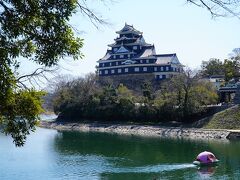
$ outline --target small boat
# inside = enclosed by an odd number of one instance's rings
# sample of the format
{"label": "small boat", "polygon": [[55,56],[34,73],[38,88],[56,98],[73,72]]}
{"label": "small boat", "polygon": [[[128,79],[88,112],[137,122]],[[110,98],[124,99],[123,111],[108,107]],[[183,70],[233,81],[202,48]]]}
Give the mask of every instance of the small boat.
{"label": "small boat", "polygon": [[215,156],[213,153],[206,151],[205,151],[201,153],[197,156],[196,161],[193,162],[194,165],[201,166],[212,166],[216,165],[219,161]]}

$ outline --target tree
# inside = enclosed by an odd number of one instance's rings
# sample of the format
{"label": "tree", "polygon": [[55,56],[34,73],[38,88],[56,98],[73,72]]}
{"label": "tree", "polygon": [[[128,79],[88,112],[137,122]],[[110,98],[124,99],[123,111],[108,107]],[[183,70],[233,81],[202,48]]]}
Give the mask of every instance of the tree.
{"label": "tree", "polygon": [[153,92],[152,88],[152,84],[148,82],[144,82],[141,84],[141,88],[142,92],[144,98],[145,97],[147,101],[148,102],[153,99],[153,97],[152,93],[153,95],[152,90]]}
{"label": "tree", "polygon": [[208,61],[203,61],[201,67],[201,75],[204,77],[209,77],[215,75],[224,75],[224,64],[218,59],[213,58]]}
{"label": "tree", "polygon": [[233,79],[235,79],[237,81],[239,78],[239,68],[236,60],[232,59],[233,60],[229,59],[225,59],[224,64],[224,69],[225,81],[227,82]]}
{"label": "tree", "polygon": [[222,75],[225,77],[225,81],[227,82],[233,79],[237,82],[240,76],[240,48],[236,48],[232,50],[232,53],[230,53],[230,57],[222,62],[221,60],[214,58],[213,58],[208,61],[203,61],[202,63],[200,72],[201,76],[205,77],[209,77],[215,75]]}
{"label": "tree", "polygon": [[127,87],[120,83],[117,89],[117,105],[116,109],[119,117],[118,118],[124,119],[126,120],[130,120],[128,119],[134,117],[135,114],[134,109],[135,111],[134,97],[132,93]]}
{"label": "tree", "polygon": [[[69,1],[47,0],[41,0],[37,1],[31,0],[23,1],[13,0],[9,1],[5,0],[0,0],[0,91],[0,122],[1,128],[6,134],[10,134],[13,138],[16,145],[23,145],[27,134],[32,130],[37,122],[37,116],[42,110],[40,107],[41,102],[39,97],[43,92],[38,92],[33,89],[28,89],[24,81],[30,77],[41,74],[45,69],[55,66],[62,59],[69,56],[75,59],[79,59],[83,57],[81,50],[83,43],[83,39],[76,37],[72,27],[69,23],[70,17],[79,10],[90,18],[93,23],[99,22],[103,24],[103,20],[98,18],[86,5],[86,1],[81,3],[76,0]],[[43,66],[30,75],[19,76],[18,70],[22,57]],[[21,103],[18,102],[20,97]]]}
{"label": "tree", "polygon": [[238,18],[240,18],[240,0],[187,0],[187,2],[189,2],[199,7],[205,8],[206,9],[211,13],[212,17],[219,17],[234,16]]}
{"label": "tree", "polygon": [[235,58],[233,57],[239,57],[240,55],[240,48],[234,48],[232,51],[231,57]]}
{"label": "tree", "polygon": [[95,74],[89,74],[84,77],[85,78],[80,78],[64,82],[58,82],[61,84],[56,84],[56,88],[54,92],[53,93],[53,100],[54,112],[59,115],[59,120],[67,119],[76,120],[76,118],[78,118],[94,116],[94,111],[97,107],[97,106],[100,102],[98,95],[101,91],[99,87],[97,82],[97,78]]}
{"label": "tree", "polygon": [[[177,117],[187,121],[190,116],[202,111],[206,105],[212,104],[216,103],[218,97],[215,90],[211,84],[207,82],[200,80],[198,74],[194,74],[191,70],[185,70],[184,73],[177,76],[173,76],[170,81],[163,84],[161,91],[160,96],[157,97],[158,102],[157,103],[160,107],[166,106],[171,109],[175,109]],[[174,112],[173,110],[170,111]]]}
{"label": "tree", "polygon": [[230,55],[230,60],[232,61],[234,68],[233,66],[234,73],[234,77],[236,81],[239,80],[240,74],[240,48],[237,48],[233,49],[231,54]]}
{"label": "tree", "polygon": [[183,113],[183,116],[186,117],[190,114],[193,107],[191,105],[191,92],[196,82],[196,80],[195,76],[192,75],[192,71],[190,70],[186,70],[184,74],[182,74],[179,76],[172,78],[171,82],[172,88],[176,89],[177,90],[176,93],[178,102],[179,110],[180,108]]}

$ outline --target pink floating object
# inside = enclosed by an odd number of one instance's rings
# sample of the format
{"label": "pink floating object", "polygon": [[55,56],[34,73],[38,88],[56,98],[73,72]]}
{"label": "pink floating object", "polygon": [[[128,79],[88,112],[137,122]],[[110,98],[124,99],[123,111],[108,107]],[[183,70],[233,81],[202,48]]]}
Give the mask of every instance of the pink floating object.
{"label": "pink floating object", "polygon": [[202,163],[211,163],[216,161],[217,160],[214,154],[210,152],[206,151],[203,152],[198,155],[196,160]]}

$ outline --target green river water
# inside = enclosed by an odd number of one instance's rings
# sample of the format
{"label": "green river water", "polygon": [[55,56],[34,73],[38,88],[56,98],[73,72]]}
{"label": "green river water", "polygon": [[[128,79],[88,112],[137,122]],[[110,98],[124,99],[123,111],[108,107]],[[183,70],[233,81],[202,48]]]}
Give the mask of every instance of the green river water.
{"label": "green river water", "polygon": [[[240,142],[218,141],[206,141],[177,139],[155,138],[117,135],[113,134],[97,133],[61,132],[53,130],[38,128],[37,131],[29,136],[25,146],[17,149],[12,143],[10,138],[0,134],[0,180],[30,180],[39,179],[43,180],[48,179],[99,179],[124,180],[133,179],[135,180],[148,179],[152,180],[157,179],[240,179]],[[217,167],[210,167],[198,168],[191,163],[199,153],[204,150],[211,151],[221,160]]]}

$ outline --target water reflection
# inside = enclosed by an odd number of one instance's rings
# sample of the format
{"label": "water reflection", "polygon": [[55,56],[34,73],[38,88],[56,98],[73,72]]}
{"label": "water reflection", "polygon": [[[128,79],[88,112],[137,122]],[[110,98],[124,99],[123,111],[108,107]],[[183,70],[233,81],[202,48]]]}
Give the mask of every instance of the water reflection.
{"label": "water reflection", "polygon": [[204,167],[199,167],[197,171],[201,179],[207,179],[214,175],[216,171],[216,168],[218,167],[214,166],[208,166]]}
{"label": "water reflection", "polygon": [[70,154],[93,155],[107,157],[117,157],[118,160],[114,159],[119,165],[140,166],[152,164],[158,164],[159,162],[166,163],[187,163],[191,162],[195,157],[194,151],[198,153],[198,144],[189,143],[186,147],[184,140],[178,140],[164,139],[160,140],[156,138],[145,138],[130,136],[111,135],[105,134],[88,133],[66,132],[62,132],[62,136],[57,136],[55,140],[55,148],[57,152],[65,154]]}
{"label": "water reflection", "polygon": [[[0,167],[0,179],[22,180],[39,179],[109,179],[166,179],[238,179],[240,176],[240,155],[239,157],[240,142],[228,142],[224,143],[219,141],[199,141],[175,139],[146,138],[131,136],[123,136],[111,134],[97,133],[59,132],[54,130],[38,129],[36,133],[30,135],[25,146],[21,148],[15,148],[10,138],[0,135],[0,152],[1,156]],[[205,150],[212,151],[220,161],[218,167],[208,167],[204,169],[196,167],[192,163],[196,156],[200,152]]]}
{"label": "water reflection", "polygon": [[[133,177],[139,179],[146,179],[146,177],[154,178],[167,177],[201,178],[212,177],[222,177],[222,176],[231,178],[239,175],[238,167],[240,165],[238,153],[237,149],[240,149],[240,142],[231,142],[233,143],[218,141],[198,141],[178,139],[170,139],[148,138],[99,133],[62,132],[61,135],[55,138],[55,151],[62,155],[103,157],[104,161],[102,165],[102,171],[99,176],[103,179],[124,179],[124,177]],[[220,169],[214,167],[196,169],[191,163],[199,152],[207,150],[215,153],[217,157],[221,160]],[[184,167],[184,164],[190,165],[191,168],[186,171]],[[141,174],[143,178],[139,178],[139,174]]]}

